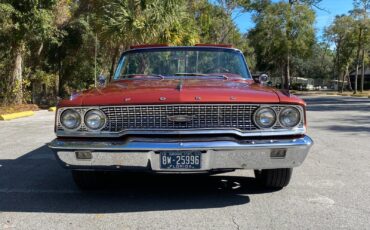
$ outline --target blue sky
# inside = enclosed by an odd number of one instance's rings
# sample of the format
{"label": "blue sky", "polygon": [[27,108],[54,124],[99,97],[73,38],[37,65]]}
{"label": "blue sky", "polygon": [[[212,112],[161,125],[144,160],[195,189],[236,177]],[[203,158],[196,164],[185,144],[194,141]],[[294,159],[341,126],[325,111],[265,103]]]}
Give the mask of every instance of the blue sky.
{"label": "blue sky", "polygon": [[[322,34],[324,27],[330,25],[336,15],[345,14],[353,8],[353,0],[322,0],[322,2],[318,4],[319,7],[325,9],[325,11],[320,10],[315,8],[316,14],[316,20],[315,27],[317,31],[317,39],[321,39]],[[248,13],[241,14],[237,14],[239,15],[235,20],[235,21],[239,28],[242,32],[246,32],[254,26],[252,19],[252,14]],[[273,0],[273,2],[277,2],[280,0]]]}

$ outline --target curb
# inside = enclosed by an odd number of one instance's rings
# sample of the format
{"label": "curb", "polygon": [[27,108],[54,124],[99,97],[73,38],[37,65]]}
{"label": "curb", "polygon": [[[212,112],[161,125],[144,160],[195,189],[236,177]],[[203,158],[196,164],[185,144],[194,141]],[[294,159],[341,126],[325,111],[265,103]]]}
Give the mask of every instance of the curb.
{"label": "curb", "polygon": [[50,107],[48,110],[48,111],[53,112],[57,111],[56,110],[56,107]]}
{"label": "curb", "polygon": [[14,113],[8,114],[0,115],[0,120],[10,120],[24,117],[33,116],[34,114],[34,112],[32,111],[25,111],[23,112]]}
{"label": "curb", "polygon": [[354,94],[351,96],[356,97],[369,97],[367,95],[361,94]]}
{"label": "curb", "polygon": [[358,94],[346,93],[327,93],[317,94],[319,93],[315,94],[304,94],[296,93],[293,95],[300,96],[340,96],[353,97],[366,98],[370,98],[370,96]]}

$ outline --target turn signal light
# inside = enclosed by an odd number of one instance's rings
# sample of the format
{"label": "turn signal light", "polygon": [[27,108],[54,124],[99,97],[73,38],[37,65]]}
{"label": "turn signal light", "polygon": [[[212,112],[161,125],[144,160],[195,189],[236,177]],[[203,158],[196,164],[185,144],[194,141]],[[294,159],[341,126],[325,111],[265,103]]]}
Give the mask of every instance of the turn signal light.
{"label": "turn signal light", "polygon": [[88,160],[92,159],[92,155],[91,152],[87,151],[77,151],[79,152],[75,152],[76,158],[82,160]]}
{"label": "turn signal light", "polygon": [[271,152],[270,157],[273,158],[285,158],[286,156],[287,149],[272,149]]}

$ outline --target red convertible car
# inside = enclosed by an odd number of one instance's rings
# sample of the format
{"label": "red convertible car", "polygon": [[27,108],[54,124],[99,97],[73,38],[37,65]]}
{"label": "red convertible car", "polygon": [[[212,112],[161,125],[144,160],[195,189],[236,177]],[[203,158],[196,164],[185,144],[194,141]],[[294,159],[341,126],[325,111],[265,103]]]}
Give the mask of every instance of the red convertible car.
{"label": "red convertible car", "polygon": [[243,169],[254,170],[256,178],[265,187],[281,188],[289,184],[292,173],[292,168],[298,166],[304,161],[313,142],[306,134],[306,117],[304,101],[290,94],[265,85],[267,75],[262,75],[257,79],[253,79],[242,53],[238,50],[225,45],[205,45],[187,47],[151,46],[147,45],[134,47],[122,54],[114,75],[106,86],[89,90],[73,96],[69,99],[60,101],[57,107],[55,126],[56,138],[49,145],[65,168],[71,169],[74,180],[82,188],[88,188],[94,180],[95,171],[128,170],[145,170],[158,173],[217,173]]}

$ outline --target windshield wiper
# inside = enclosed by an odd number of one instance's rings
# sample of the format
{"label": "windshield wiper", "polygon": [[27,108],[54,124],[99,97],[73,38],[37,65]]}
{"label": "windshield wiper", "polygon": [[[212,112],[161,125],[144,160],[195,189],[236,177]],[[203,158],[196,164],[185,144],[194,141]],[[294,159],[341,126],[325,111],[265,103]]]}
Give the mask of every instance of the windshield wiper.
{"label": "windshield wiper", "polygon": [[152,74],[125,74],[127,75],[122,75],[121,74],[120,79],[128,78],[127,79],[133,78],[137,76],[142,77],[156,77],[161,79],[162,80],[166,77],[162,75]]}
{"label": "windshield wiper", "polygon": [[225,79],[226,81],[228,78],[228,77],[224,75],[207,74],[199,73],[176,73],[173,75],[178,76],[194,76],[209,77],[221,77]]}

